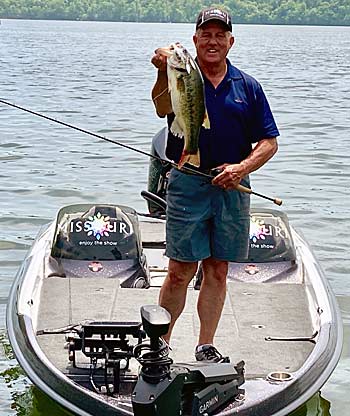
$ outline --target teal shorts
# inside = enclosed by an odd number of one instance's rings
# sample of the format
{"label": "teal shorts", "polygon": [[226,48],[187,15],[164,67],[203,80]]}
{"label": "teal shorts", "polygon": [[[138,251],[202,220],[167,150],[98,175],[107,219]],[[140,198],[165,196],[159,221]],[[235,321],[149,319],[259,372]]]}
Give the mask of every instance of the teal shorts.
{"label": "teal shorts", "polygon": [[[235,261],[244,259],[248,256],[250,215],[250,195],[234,190],[225,190],[220,187],[212,185],[209,179],[198,175],[187,174],[172,168],[168,183],[167,206],[166,235],[166,256],[172,259],[185,262],[194,262],[210,257],[220,260]],[[242,185],[249,187],[249,176],[241,181]]]}

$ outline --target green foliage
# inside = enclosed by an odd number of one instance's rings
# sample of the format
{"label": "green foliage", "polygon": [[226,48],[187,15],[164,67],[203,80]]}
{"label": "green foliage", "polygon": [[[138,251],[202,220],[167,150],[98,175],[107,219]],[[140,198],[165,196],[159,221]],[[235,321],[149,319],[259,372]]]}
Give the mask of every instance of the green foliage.
{"label": "green foliage", "polygon": [[160,22],[194,22],[197,15],[202,7],[216,4],[224,7],[231,11],[235,23],[274,24],[334,25],[350,25],[350,0],[260,0],[224,0],[220,1],[204,0],[0,0],[0,18],[41,19],[83,20],[118,21]]}
{"label": "green foliage", "polygon": [[14,359],[14,355],[11,347],[7,337],[5,333],[4,332],[0,332],[0,358],[2,354],[1,353],[3,350],[3,356],[4,354],[5,358],[9,360]]}

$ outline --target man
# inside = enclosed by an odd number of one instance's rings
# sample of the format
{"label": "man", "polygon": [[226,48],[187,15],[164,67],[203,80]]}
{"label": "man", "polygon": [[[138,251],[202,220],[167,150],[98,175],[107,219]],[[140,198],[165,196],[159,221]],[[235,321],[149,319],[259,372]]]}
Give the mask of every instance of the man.
{"label": "man", "polygon": [[[225,300],[228,263],[246,257],[249,243],[249,195],[234,190],[238,184],[249,186],[249,174],[264,165],[278,150],[276,138],[279,134],[263,90],[256,80],[234,67],[226,57],[234,42],[230,15],[220,8],[213,7],[202,10],[199,14],[193,39],[197,54],[197,61],[204,79],[206,105],[211,126],[208,130],[201,128],[199,143],[201,163],[199,170],[205,173],[216,167],[221,171],[211,182],[205,177],[172,169],[168,183],[166,236],[167,240],[166,254],[169,258],[168,273],[160,292],[159,304],[171,313],[171,328],[164,338],[168,343],[174,325],[185,305],[187,287],[197,270],[198,262],[202,261],[203,278],[197,304],[200,323],[200,331],[195,356],[198,361],[229,362],[229,357],[224,357],[214,346],[214,337]],[[174,116],[167,87],[166,58],[156,51],[151,61],[158,69],[158,76],[152,91],[152,96],[158,116],[167,118],[170,126]],[[169,132],[166,155],[177,163],[181,155],[183,142]],[[253,150],[252,143],[257,143]]]}

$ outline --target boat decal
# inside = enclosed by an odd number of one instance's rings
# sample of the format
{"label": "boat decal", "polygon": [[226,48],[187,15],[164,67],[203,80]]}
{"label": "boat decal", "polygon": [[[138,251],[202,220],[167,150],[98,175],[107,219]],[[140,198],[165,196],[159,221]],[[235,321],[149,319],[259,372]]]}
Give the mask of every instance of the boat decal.
{"label": "boat decal", "polygon": [[103,237],[109,237],[113,234],[121,234],[128,237],[132,232],[132,226],[131,222],[122,220],[115,220],[111,221],[111,217],[102,215],[99,211],[97,214],[88,217],[85,221],[83,220],[72,222],[70,224],[70,233],[79,233],[84,231],[88,237],[94,237],[98,242]]}
{"label": "boat decal", "polygon": [[267,237],[272,237],[272,239],[279,238],[283,240],[287,238],[286,231],[281,227],[276,225],[270,224],[266,224],[264,220],[260,218],[257,218],[253,216],[250,222],[250,242],[252,248],[260,248],[271,249],[275,248],[275,244],[271,243],[271,238],[269,243],[267,240]]}

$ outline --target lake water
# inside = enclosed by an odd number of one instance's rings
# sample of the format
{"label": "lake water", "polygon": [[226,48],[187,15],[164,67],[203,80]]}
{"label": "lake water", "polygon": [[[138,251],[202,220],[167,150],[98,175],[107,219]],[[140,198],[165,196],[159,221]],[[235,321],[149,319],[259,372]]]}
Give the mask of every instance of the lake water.
{"label": "lake water", "polygon": [[[229,56],[234,64],[260,80],[268,97],[281,133],[279,153],[265,167],[252,175],[252,186],[258,192],[281,197],[284,201],[283,210],[288,214],[293,225],[303,233],[312,246],[337,297],[343,316],[345,342],[341,361],[319,396],[310,401],[300,414],[342,416],[349,413],[350,353],[349,349],[350,321],[350,259],[348,245],[350,225],[350,157],[349,150],[350,108],[350,27],[247,26],[236,25],[234,32],[237,41]],[[193,24],[148,24],[2,20],[0,27],[0,97],[17,104],[149,152],[152,137],[165,123],[156,117],[150,98],[150,91],[156,75],[150,61],[154,48],[179,40],[192,51]],[[139,193],[146,188],[148,160],[143,156],[0,104],[0,415],[64,415],[55,404],[30,384],[20,371],[8,348],[5,325],[5,313],[8,294],[16,272],[41,225],[50,221],[61,206],[73,203],[94,202],[123,203],[145,212],[146,206]],[[272,207],[269,203],[253,198],[254,204]]]}

